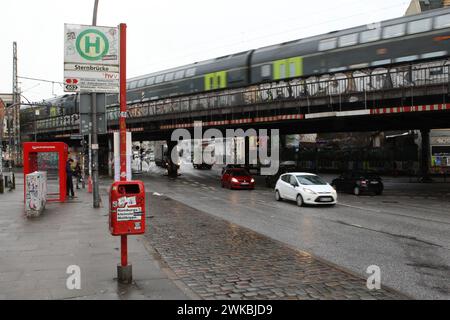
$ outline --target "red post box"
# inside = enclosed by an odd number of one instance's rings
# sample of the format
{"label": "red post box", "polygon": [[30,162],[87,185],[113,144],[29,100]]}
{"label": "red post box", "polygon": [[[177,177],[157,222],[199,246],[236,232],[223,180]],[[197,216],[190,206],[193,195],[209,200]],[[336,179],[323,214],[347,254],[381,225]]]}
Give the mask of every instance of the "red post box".
{"label": "red post box", "polygon": [[110,190],[110,213],[109,217],[110,231],[113,236],[136,235],[145,233],[145,213],[146,209],[145,190],[143,182],[139,181],[118,181],[113,183]]}

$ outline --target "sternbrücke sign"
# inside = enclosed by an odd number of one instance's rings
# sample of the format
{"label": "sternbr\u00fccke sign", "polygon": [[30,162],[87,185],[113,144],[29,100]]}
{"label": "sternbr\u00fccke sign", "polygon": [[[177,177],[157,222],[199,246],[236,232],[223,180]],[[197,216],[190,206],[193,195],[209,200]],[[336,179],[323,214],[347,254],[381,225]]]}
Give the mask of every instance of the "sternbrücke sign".
{"label": "sternbr\u00fccke sign", "polygon": [[65,24],[64,59],[64,86],[66,92],[99,93],[119,93],[119,33],[117,27],[102,27]]}

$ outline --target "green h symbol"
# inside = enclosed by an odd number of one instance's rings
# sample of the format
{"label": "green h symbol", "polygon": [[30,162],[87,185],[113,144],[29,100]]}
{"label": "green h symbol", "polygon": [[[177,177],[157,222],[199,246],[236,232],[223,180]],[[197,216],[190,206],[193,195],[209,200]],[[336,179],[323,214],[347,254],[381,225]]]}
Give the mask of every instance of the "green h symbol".
{"label": "green h symbol", "polygon": [[91,37],[87,36],[85,38],[85,52],[89,54],[91,46],[95,48],[95,52],[96,54],[100,54],[100,37],[95,37],[95,41],[94,43],[90,42],[90,38]]}

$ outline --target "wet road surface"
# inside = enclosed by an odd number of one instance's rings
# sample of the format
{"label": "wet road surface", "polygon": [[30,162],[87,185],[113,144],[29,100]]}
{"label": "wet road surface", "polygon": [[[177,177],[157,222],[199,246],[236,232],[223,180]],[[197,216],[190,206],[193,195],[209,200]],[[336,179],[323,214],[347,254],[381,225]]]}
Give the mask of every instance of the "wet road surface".
{"label": "wet road surface", "polygon": [[[193,170],[190,165],[184,165],[181,170],[182,174],[177,180],[171,180],[163,175],[164,171],[153,166],[146,176],[134,176],[144,180],[148,191],[162,194],[196,209],[246,228],[312,254],[367,278],[366,270],[370,265],[380,266],[382,283],[415,298],[434,299],[450,299],[450,184],[439,183],[433,184],[424,184],[410,183],[404,179],[386,179],[385,184],[385,193],[380,197],[368,196],[356,197],[352,195],[339,194],[339,204],[334,207],[311,207],[299,208],[293,202],[275,202],[273,191],[263,186],[262,182],[257,179],[257,189],[253,191],[233,191],[220,188],[220,170],[203,171]],[[323,176],[330,182],[333,176]]]}

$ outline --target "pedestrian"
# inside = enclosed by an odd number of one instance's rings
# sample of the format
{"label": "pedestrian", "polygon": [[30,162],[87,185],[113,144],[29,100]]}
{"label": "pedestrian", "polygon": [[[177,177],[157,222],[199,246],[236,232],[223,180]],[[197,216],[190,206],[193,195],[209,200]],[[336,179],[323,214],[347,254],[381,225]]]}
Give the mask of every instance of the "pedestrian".
{"label": "pedestrian", "polygon": [[73,176],[73,172],[72,167],[73,159],[69,158],[67,161],[66,166],[66,195],[69,197],[74,198],[75,196],[73,186],[73,179],[72,181]]}
{"label": "pedestrian", "polygon": [[80,189],[78,184],[82,182],[82,170],[79,162],[77,162],[77,163],[74,170],[74,174],[76,178],[76,188],[77,190]]}

